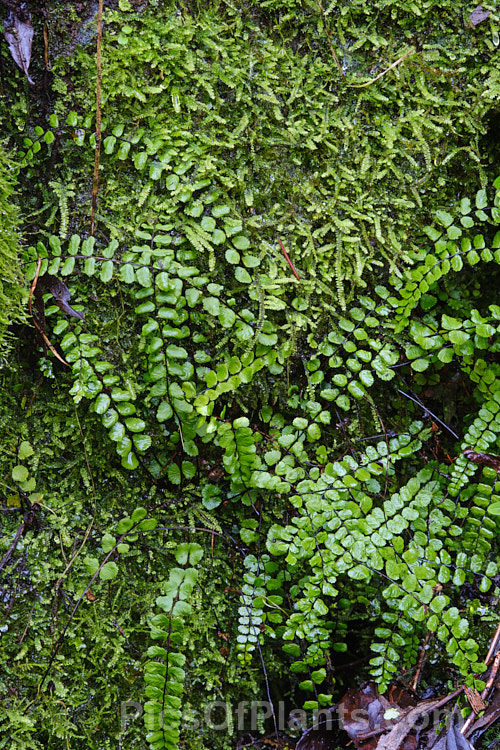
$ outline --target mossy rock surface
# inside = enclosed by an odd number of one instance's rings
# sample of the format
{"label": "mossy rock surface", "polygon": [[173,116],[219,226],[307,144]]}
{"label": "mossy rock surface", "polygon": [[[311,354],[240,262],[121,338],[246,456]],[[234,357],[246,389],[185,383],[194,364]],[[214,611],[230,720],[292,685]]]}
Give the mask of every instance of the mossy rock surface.
{"label": "mossy rock surface", "polygon": [[[435,633],[429,682],[455,678],[477,686],[496,604],[498,485],[492,462],[499,449],[498,283],[500,200],[494,127],[499,89],[496,13],[475,27],[467,23],[469,11],[455,2],[267,2],[119,3],[105,9],[102,48],[102,131],[94,234],[90,232],[95,161],[95,38],[67,48],[91,5],[63,24],[64,4],[48,8],[52,50],[49,99],[44,94],[40,54],[31,61],[32,90],[2,50],[11,74],[0,97],[0,115],[7,139],[0,161],[6,231],[0,238],[0,291],[10,303],[0,311],[0,324],[16,321],[21,280],[27,290],[36,278],[43,295],[45,341],[18,327],[8,366],[0,370],[0,464],[7,604],[3,664],[10,688],[3,728],[18,748],[59,747],[62,741],[105,747],[235,747],[240,726],[216,732],[203,716],[212,701],[279,700],[310,710],[331,704],[350,683],[336,667],[372,652],[360,675],[387,686],[402,664],[415,665],[427,631]],[[119,724],[120,707],[130,699],[146,705],[145,719]],[[56,277],[73,314],[48,290]],[[169,721],[167,734],[157,724],[164,709]],[[32,16],[40,40],[43,19]]]}

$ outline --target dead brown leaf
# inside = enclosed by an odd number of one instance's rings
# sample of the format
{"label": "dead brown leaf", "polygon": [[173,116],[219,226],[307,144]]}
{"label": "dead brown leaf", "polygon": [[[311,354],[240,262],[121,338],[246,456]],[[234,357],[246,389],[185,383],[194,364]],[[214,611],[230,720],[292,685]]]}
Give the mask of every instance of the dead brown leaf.
{"label": "dead brown leaf", "polygon": [[481,5],[479,5],[472,11],[469,17],[469,21],[472,26],[475,27],[486,20],[490,14],[490,10],[483,9]]}
{"label": "dead brown leaf", "polygon": [[44,288],[51,293],[60,309],[69,316],[84,320],[84,316],[72,308],[69,304],[69,299],[71,298],[71,294],[65,283],[56,277],[51,275],[46,274],[40,281]]}
{"label": "dead brown leaf", "polygon": [[456,724],[454,722],[441,737],[436,741],[432,747],[432,750],[474,750],[473,746],[463,735]]}
{"label": "dead brown leaf", "polygon": [[21,3],[20,10],[23,20],[15,13],[11,11],[4,23],[4,37],[8,44],[11,55],[16,63],[24,72],[30,85],[35,83],[31,78],[28,71],[30,65],[33,35],[33,28],[31,22],[31,16],[26,10],[25,3]]}
{"label": "dead brown leaf", "polygon": [[495,689],[484,713],[481,717],[475,719],[471,726],[466,732],[466,736],[471,738],[471,741],[475,742],[493,723],[500,719],[500,683],[495,683]]}
{"label": "dead brown leaf", "polygon": [[[298,742],[295,750],[329,750],[338,747],[336,725],[348,734],[357,750],[376,750],[380,735],[388,731],[395,725],[397,718],[402,712],[401,705],[414,705],[413,695],[407,690],[398,686],[391,687],[387,697],[379,695],[377,687],[372,681],[356,689],[349,689],[338,704],[330,709],[322,725],[309,729]],[[415,750],[416,743],[412,737],[403,750]],[[401,704],[394,702],[394,695],[400,700]]]}
{"label": "dead brown leaf", "polygon": [[483,711],[486,706],[484,701],[478,691],[471,689],[464,685],[464,692],[466,696],[468,701],[476,715]]}

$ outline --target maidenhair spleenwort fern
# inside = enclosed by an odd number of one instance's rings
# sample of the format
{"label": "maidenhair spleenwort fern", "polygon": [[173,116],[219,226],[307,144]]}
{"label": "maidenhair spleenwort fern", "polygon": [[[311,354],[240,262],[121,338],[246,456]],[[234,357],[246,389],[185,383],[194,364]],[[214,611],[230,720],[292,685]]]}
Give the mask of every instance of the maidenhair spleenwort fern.
{"label": "maidenhair spleenwort fern", "polygon": [[[408,665],[415,661],[419,639],[430,629],[445,646],[450,660],[470,682],[481,669],[476,639],[468,637],[469,624],[456,608],[450,587],[478,575],[480,591],[488,590],[497,565],[487,560],[496,523],[484,511],[488,490],[480,490],[474,512],[469,512],[475,486],[464,455],[452,469],[435,463],[416,472],[419,454],[432,433],[428,424],[414,420],[365,449],[345,453],[341,414],[358,421],[364,413],[385,432],[374,390],[391,385],[401,360],[415,372],[415,385],[453,362],[475,387],[484,408],[467,428],[462,446],[485,450],[498,441],[496,408],[500,371],[490,355],[499,330],[500,311],[493,303],[487,313],[469,304],[460,318],[450,303],[437,319],[436,285],[468,265],[500,261],[500,232],[492,238],[471,232],[477,224],[498,224],[499,190],[490,209],[486,190],[477,193],[474,210],[466,198],[460,204],[458,220],[443,210],[436,215],[442,229],[426,228],[435,250],[409,272],[409,282],[391,281],[399,294],[380,286],[344,311],[312,302],[322,285],[302,278],[300,297],[288,281],[289,267],[277,264],[271,244],[256,252],[241,216],[229,205],[219,202],[217,183],[208,178],[192,180],[190,161],[172,168],[170,157],[149,172],[153,182],[166,170],[169,213],[135,228],[135,244],[103,243],[74,234],[67,243],[55,236],[27,251],[28,277],[34,275],[37,256],[42,258],[40,274],[63,275],[71,286],[80,275],[101,290],[118,285],[135,325],[122,336],[131,338],[125,366],[108,354],[111,322],[103,332],[95,306],[86,297],[85,322],[60,320],[53,330],[72,369],[74,400],[89,399],[127,471],[145,470],[170,487],[189,488],[202,469],[199,452],[207,450],[222,467],[224,491],[202,489],[202,501],[209,510],[227,499],[252,509],[284,497],[292,514],[286,523],[274,522],[264,534],[270,560],[249,554],[240,603],[237,651],[242,666],[250,665],[253,649],[270,639],[283,645],[301,689],[312,694],[308,705],[328,704],[326,656],[331,649],[347,649],[343,620],[350,616],[340,592],[345,587],[370,611],[367,587],[377,591],[372,672],[382,686],[388,684],[403,654]],[[179,726],[178,694],[156,692],[180,675],[182,656],[171,649],[188,608],[174,597],[189,588],[189,580],[175,572],[168,581],[174,595],[161,598],[165,611],[155,621],[168,636],[167,665],[153,661],[146,669],[155,698],[148,712],[153,718],[167,708],[173,726],[152,729],[153,742],[175,744]],[[234,405],[251,384],[252,417],[236,415]],[[246,518],[239,533],[252,547],[261,538]],[[293,358],[295,383],[284,395],[282,382]],[[281,335],[289,325],[300,332],[295,347]],[[126,161],[132,144],[121,143],[117,158]],[[271,566],[278,558],[283,575]],[[413,315],[419,302],[424,314]]]}
{"label": "maidenhair spleenwort fern", "polygon": [[197,543],[182,543],[175,550],[175,560],[180,567],[171,568],[167,582],[162,586],[162,594],[156,598],[156,604],[163,611],[151,618],[151,638],[156,641],[161,641],[163,645],[153,645],[148,648],[147,654],[151,659],[144,667],[145,693],[149,700],[144,704],[144,720],[147,733],[146,737],[152,750],[175,750],[178,746],[180,735],[185,674],[185,656],[180,649],[186,640],[186,634],[189,629],[188,620],[192,612],[189,599],[197,582],[198,573],[195,567],[203,557],[203,549]]}
{"label": "maidenhair spleenwort fern", "polygon": [[[114,241],[99,251],[95,242],[72,237],[64,251],[57,237],[36,249],[44,259],[41,271],[55,273],[71,262],[104,290],[117,278],[140,331],[126,369],[106,356],[106,331],[92,334],[89,322],[60,320],[53,329],[72,368],[74,400],[88,399],[117,448],[124,469],[149,471],[156,480],[200,496],[201,504],[209,510],[231,501],[258,514],[240,520],[240,538],[248,547],[238,615],[237,652],[242,668],[250,666],[254,649],[280,643],[310,707],[329,704],[327,653],[346,650],[352,598],[374,620],[372,673],[382,687],[388,684],[403,657],[408,667],[416,661],[420,639],[429,631],[435,633],[450,661],[471,684],[483,668],[469,623],[456,606],[455,588],[475,579],[481,593],[488,591],[498,566],[489,556],[497,522],[487,514],[488,502],[496,499],[496,488],[487,477],[478,485],[472,481],[477,467],[460,456],[452,467],[435,461],[420,469],[422,449],[432,435],[431,424],[413,419],[389,435],[380,414],[376,388],[391,389],[400,360],[418,386],[452,363],[475,389],[482,408],[466,428],[462,446],[484,450],[497,443],[499,434],[500,372],[492,356],[500,329],[500,309],[490,304],[488,315],[468,301],[460,318],[444,292],[443,311],[437,318],[437,270],[441,281],[452,274],[453,264],[465,254],[470,263],[499,262],[489,240],[474,235],[475,246],[484,245],[480,255],[469,247],[470,222],[495,222],[495,212],[473,211],[462,201],[460,229],[447,214],[438,218],[446,224],[447,241],[428,228],[438,247],[431,261],[415,267],[407,284],[394,280],[399,296],[380,285],[344,312],[326,308],[320,336],[305,315],[305,302],[295,306],[305,325],[296,347],[281,339],[278,325],[267,320],[259,331],[258,266],[233,266],[248,241],[240,225],[227,254],[231,271],[221,275],[196,244],[169,246],[164,234],[149,233],[149,243],[120,252]],[[174,568],[153,624],[168,644],[149,652],[160,658],[146,667],[152,723],[165,709],[172,725],[152,729],[152,741],[172,748],[177,738],[183,656],[171,648],[178,643],[189,610],[183,597],[196,577],[190,561],[189,574]],[[376,442],[346,452],[344,415],[353,420],[367,414],[381,434]],[[276,497],[287,501],[288,519],[260,528],[258,507],[272,505]],[[193,483],[204,467],[199,455],[208,452],[221,469],[221,485],[206,482],[200,492]],[[251,386],[254,406],[252,416],[235,416],[235,403]],[[205,217],[207,230],[228,216],[207,204]],[[293,357],[295,383],[284,396],[281,383]],[[261,384],[276,381],[272,399]],[[460,251],[455,245],[456,232],[463,232]],[[86,321],[95,315],[89,303]],[[413,315],[419,301],[424,313]],[[258,547],[265,540],[268,557]],[[475,205],[486,201],[482,192]]]}
{"label": "maidenhair spleenwort fern", "polygon": [[486,189],[480,189],[476,195],[474,209],[469,198],[461,199],[458,215],[454,216],[446,211],[438,211],[436,217],[441,227],[426,227],[426,233],[434,243],[434,253],[426,253],[424,263],[416,267],[408,273],[411,279],[400,292],[402,299],[398,302],[396,331],[402,331],[408,324],[412,310],[417,306],[422,296],[427,293],[430,287],[451,271],[459,272],[463,267],[465,261],[472,267],[481,261],[487,262],[494,261],[500,263],[500,230],[489,243],[481,232],[470,236],[475,226],[487,222],[493,225],[500,225],[500,177],[493,182],[496,189],[492,206],[490,208]]}

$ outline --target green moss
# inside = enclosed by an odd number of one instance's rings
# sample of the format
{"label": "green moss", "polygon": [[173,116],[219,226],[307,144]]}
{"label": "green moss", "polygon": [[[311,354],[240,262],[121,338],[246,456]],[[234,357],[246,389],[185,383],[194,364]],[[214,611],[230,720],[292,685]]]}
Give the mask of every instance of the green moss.
{"label": "green moss", "polygon": [[19,260],[19,237],[18,233],[19,211],[15,203],[15,170],[11,161],[11,156],[0,144],[0,345],[2,352],[0,362],[6,363],[5,356],[9,347],[8,326],[14,322],[24,321],[25,317],[22,307],[23,291],[22,284],[22,275]]}
{"label": "green moss", "polygon": [[[320,283],[335,284],[341,305],[384,263],[393,268],[408,260],[416,229],[426,223],[434,207],[453,205],[457,180],[474,189],[481,160],[488,169],[489,152],[481,152],[479,139],[485,134],[497,79],[487,62],[494,49],[486,31],[463,28],[463,18],[450,3],[435,24],[434,6],[424,3],[410,9],[384,4],[351,4],[322,14],[314,1],[291,18],[282,15],[281,5],[257,4],[251,9],[210,6],[195,14],[175,13],[173,4],[150,14],[109,12],[103,62],[103,115],[106,134],[101,202],[101,222],[126,241],[142,223],[161,213],[173,218],[177,210],[164,194],[174,169],[188,186],[207,179],[241,217],[255,242],[280,256],[276,234],[284,233],[296,263],[311,288],[322,294]],[[94,110],[85,93],[91,85],[92,54],[81,53],[77,61],[58,61],[55,72],[77,74],[82,86],[72,97],[85,117]],[[332,38],[345,71],[342,79],[333,62],[324,23],[337,30]],[[369,86],[355,88],[369,82],[403,56],[402,62]],[[126,168],[129,159],[138,166],[137,174]],[[481,96],[485,86],[492,95]]]}

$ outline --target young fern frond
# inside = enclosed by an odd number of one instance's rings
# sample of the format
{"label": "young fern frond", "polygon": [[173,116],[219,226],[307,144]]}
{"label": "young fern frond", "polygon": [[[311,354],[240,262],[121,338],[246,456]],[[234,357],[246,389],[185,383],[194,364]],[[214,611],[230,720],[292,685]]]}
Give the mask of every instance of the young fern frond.
{"label": "young fern frond", "polygon": [[145,693],[149,700],[144,704],[144,720],[147,733],[146,738],[152,750],[176,750],[179,744],[185,674],[185,655],[177,649],[183,645],[188,626],[186,622],[192,611],[189,601],[198,578],[198,573],[195,567],[202,559],[203,551],[199,544],[192,543],[178,544],[175,550],[175,560],[181,567],[171,569],[168,580],[163,587],[163,594],[157,597],[156,604],[163,612],[154,616],[151,620],[151,639],[163,642],[162,646],[155,645],[148,648],[147,654],[151,659],[144,667]]}

